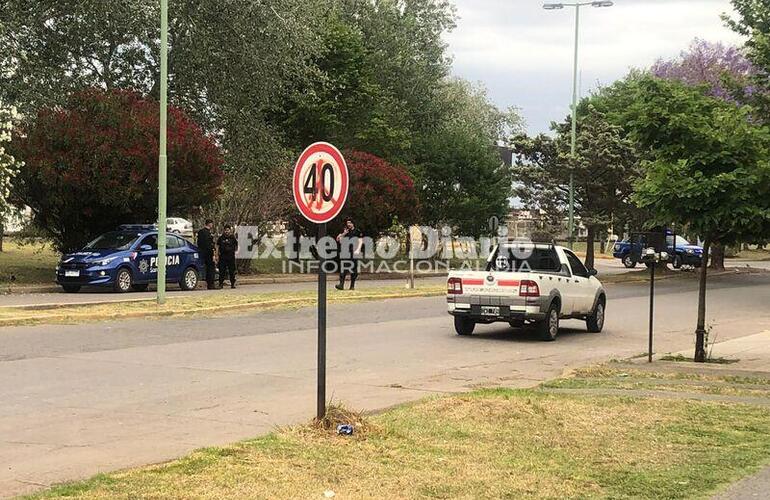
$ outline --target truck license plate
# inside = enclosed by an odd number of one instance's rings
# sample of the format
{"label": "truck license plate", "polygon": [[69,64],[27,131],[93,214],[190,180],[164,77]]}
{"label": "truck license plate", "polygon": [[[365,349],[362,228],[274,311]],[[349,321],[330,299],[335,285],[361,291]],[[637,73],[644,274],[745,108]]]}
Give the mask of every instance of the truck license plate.
{"label": "truck license plate", "polygon": [[80,271],[78,270],[68,270],[66,271],[65,272],[65,277],[79,277],[80,275]]}
{"label": "truck license plate", "polygon": [[495,307],[483,306],[481,310],[482,315],[487,316],[499,316],[500,314],[500,309],[499,307]]}

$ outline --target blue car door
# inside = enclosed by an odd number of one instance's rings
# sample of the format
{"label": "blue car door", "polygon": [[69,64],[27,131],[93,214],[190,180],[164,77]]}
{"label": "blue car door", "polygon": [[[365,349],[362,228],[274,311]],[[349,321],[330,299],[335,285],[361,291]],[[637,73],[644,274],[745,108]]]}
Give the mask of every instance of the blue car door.
{"label": "blue car door", "polygon": [[155,282],[157,279],[157,234],[149,234],[142,238],[137,249],[138,254],[136,259],[137,265],[138,275],[135,281],[140,282]]}
{"label": "blue car door", "polygon": [[187,240],[179,238],[180,242],[180,254],[181,264],[180,268],[183,272],[187,267],[193,266],[197,269],[196,256],[197,252],[190,246]]}
{"label": "blue car door", "polygon": [[175,282],[180,280],[184,268],[183,263],[183,253],[182,242],[178,237],[171,235],[167,235],[167,257],[166,280],[170,282]]}

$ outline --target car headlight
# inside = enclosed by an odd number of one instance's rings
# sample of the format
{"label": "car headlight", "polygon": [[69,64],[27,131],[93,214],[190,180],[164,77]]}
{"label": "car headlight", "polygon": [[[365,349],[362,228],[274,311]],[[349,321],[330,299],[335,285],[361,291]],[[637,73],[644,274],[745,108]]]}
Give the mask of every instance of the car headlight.
{"label": "car headlight", "polygon": [[693,254],[696,252],[692,249],[688,249],[685,251],[689,254]]}
{"label": "car headlight", "polygon": [[93,266],[99,266],[101,267],[106,266],[114,260],[115,260],[115,257],[111,257],[102,260],[96,261],[92,261],[91,264]]}

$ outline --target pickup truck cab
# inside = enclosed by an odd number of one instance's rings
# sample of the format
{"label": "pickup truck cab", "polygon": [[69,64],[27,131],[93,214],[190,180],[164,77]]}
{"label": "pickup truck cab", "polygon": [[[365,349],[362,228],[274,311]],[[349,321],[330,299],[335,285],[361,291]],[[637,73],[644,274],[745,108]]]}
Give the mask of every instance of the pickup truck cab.
{"label": "pickup truck cab", "polygon": [[513,327],[521,327],[528,323],[534,324],[542,340],[552,341],[557,338],[560,319],[581,319],[586,320],[588,331],[598,333],[603,329],[607,301],[605,292],[594,270],[589,271],[575,254],[568,249],[554,245],[510,241],[497,246],[488,258],[486,271],[450,271],[447,283],[447,297],[448,311],[454,318],[455,329],[458,335],[471,335],[477,323],[507,322]]}

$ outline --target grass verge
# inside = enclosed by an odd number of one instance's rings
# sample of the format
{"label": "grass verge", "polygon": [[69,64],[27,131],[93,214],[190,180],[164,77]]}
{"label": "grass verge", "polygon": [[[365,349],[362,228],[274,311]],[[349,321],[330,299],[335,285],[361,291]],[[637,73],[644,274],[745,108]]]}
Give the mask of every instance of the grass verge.
{"label": "grass verge", "polygon": [[[58,486],[34,498],[321,498],[330,490],[339,498],[705,498],[725,485],[750,473],[770,460],[770,410],[750,405],[612,396],[589,396],[543,390],[518,390],[496,389],[449,397],[428,399],[414,404],[401,406],[358,423],[366,430],[351,437],[336,436],[331,425],[309,425],[279,430],[267,436],[226,447],[202,449],[180,460],[96,477],[88,481]],[[599,371],[589,373],[594,378],[602,378]]]}
{"label": "grass verge", "polygon": [[3,245],[3,252],[0,252],[0,285],[15,284],[27,284],[52,283],[55,278],[55,267],[59,259],[59,254],[53,250],[50,245],[37,243],[23,244],[14,239],[6,238]]}
{"label": "grass verge", "polygon": [[[200,296],[170,297],[165,305],[157,305],[152,299],[130,302],[62,306],[40,309],[0,308],[0,326],[14,326],[59,323],[73,323],[138,318],[154,318],[190,315],[212,315],[232,313],[243,313],[255,310],[295,309],[316,304],[317,296],[315,289],[305,291],[235,294],[201,294]],[[445,285],[419,285],[414,289],[407,289],[402,286],[382,287],[328,294],[328,303],[341,303],[398,298],[439,296],[446,294]]]}

